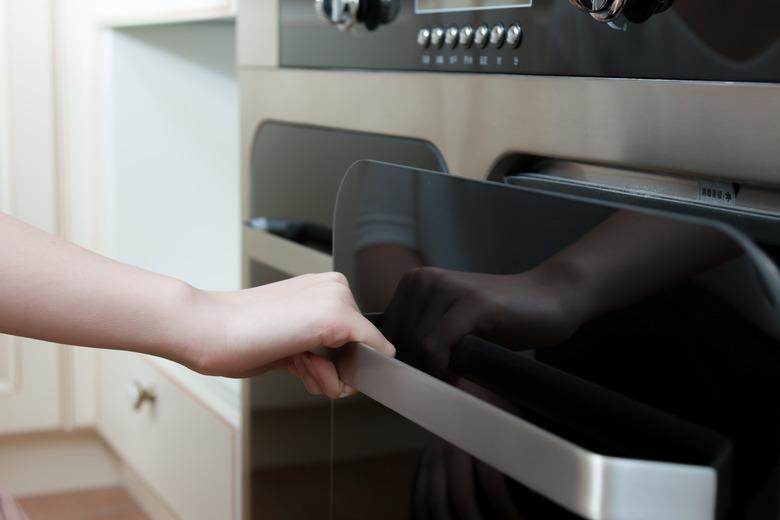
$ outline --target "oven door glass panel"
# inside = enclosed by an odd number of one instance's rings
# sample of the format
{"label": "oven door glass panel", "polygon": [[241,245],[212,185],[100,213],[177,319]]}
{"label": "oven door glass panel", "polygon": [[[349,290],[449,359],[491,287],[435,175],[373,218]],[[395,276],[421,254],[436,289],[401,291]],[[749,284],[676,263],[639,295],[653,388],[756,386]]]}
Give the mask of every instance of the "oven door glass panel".
{"label": "oven door glass panel", "polygon": [[[355,500],[357,484],[371,491],[374,506],[385,500],[398,506],[386,518],[777,518],[776,476],[780,427],[776,401],[780,391],[779,277],[772,257],[743,233],[720,222],[528,188],[467,180],[368,160],[352,166],[341,186],[335,216],[334,250],[336,267],[348,276],[363,311],[384,313],[373,318],[399,350],[395,361],[355,344],[337,354],[342,377],[388,409],[398,424],[415,423],[430,432],[389,455],[345,455],[363,423],[353,417],[342,422],[339,402],[334,418],[334,518],[357,518],[367,513]],[[343,477],[360,464],[385,466],[392,478],[366,472],[356,480]],[[394,437],[389,426],[382,436]]]}

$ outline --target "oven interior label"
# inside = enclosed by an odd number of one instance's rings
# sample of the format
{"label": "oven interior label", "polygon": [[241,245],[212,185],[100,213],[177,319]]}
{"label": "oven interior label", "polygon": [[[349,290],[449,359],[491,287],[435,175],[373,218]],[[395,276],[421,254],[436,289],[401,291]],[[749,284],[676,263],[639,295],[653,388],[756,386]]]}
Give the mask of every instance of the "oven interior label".
{"label": "oven interior label", "polygon": [[729,183],[725,183],[708,181],[699,181],[699,192],[698,199],[703,202],[714,204],[729,206],[736,206],[736,192],[733,185]]}

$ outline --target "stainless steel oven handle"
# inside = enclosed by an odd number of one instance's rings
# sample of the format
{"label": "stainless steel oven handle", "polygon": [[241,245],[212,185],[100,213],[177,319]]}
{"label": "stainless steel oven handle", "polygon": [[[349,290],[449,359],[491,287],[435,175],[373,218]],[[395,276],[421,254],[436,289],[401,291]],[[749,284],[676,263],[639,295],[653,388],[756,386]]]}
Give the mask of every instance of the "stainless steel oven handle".
{"label": "stainless steel oven handle", "polygon": [[569,510],[591,520],[666,520],[670,518],[684,518],[688,520],[713,520],[716,515],[717,493],[717,471],[712,467],[610,457],[590,452],[523,419],[498,408],[397,360],[383,355],[362,344],[350,344],[338,350],[335,361],[342,379],[366,395]]}

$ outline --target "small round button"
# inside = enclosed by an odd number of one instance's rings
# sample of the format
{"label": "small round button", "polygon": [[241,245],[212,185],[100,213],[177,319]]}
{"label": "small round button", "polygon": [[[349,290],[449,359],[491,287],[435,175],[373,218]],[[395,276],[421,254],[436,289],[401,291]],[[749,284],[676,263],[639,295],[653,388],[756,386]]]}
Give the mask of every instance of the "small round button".
{"label": "small round button", "polygon": [[523,31],[522,27],[517,23],[513,23],[508,27],[506,37],[506,44],[512,48],[518,48],[523,38]]}
{"label": "small round button", "polygon": [[420,47],[424,49],[430,45],[431,36],[431,32],[430,28],[426,27],[421,27],[418,32],[417,38],[417,42]]}
{"label": "small round button", "polygon": [[460,29],[459,39],[459,43],[462,47],[466,48],[470,48],[474,41],[474,30],[472,26],[467,24]]}
{"label": "small round button", "polygon": [[481,24],[476,28],[474,36],[474,42],[478,47],[483,48],[487,45],[489,38],[490,34],[490,30],[487,25]]}
{"label": "small round button", "polygon": [[431,45],[439,49],[442,45],[444,40],[445,32],[444,28],[440,26],[434,26],[431,32]]}
{"label": "small round button", "polygon": [[452,25],[447,28],[445,36],[445,42],[448,47],[452,48],[456,48],[459,42],[459,31],[458,26]]}
{"label": "small round button", "polygon": [[501,23],[494,25],[490,33],[490,42],[495,48],[500,49],[504,45],[506,37],[506,30]]}

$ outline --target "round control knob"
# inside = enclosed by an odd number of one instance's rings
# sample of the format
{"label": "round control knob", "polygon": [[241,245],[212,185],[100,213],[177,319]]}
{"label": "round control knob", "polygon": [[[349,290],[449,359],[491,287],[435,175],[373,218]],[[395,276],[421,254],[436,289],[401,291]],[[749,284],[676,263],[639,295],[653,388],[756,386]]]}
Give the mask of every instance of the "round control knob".
{"label": "round control knob", "polygon": [[463,47],[467,49],[473,45],[474,41],[474,30],[472,26],[467,24],[460,29],[459,38],[459,44]]}
{"label": "round control knob", "polygon": [[447,46],[453,49],[456,48],[459,42],[459,31],[458,26],[452,25],[447,28],[445,36],[445,42]]}
{"label": "round control knob", "polygon": [[357,15],[360,5],[360,0],[315,0],[315,9],[320,18],[342,29],[346,30],[352,27],[357,21]]}
{"label": "round control knob", "polygon": [[621,15],[626,4],[626,0],[570,0],[570,3],[582,11],[590,13],[593,18],[601,22],[609,22],[614,20]]}
{"label": "round control knob", "polygon": [[390,23],[396,18],[400,9],[400,0],[315,0],[315,9],[320,17],[325,21],[337,26],[343,30],[348,30],[358,23],[364,24],[367,29],[372,30],[382,24]]}
{"label": "round control knob", "polygon": [[490,33],[490,42],[495,48],[500,49],[504,45],[506,37],[506,30],[503,24],[498,24],[494,25]]}
{"label": "round control knob", "polygon": [[579,9],[588,12],[595,12],[600,11],[605,8],[609,0],[571,0],[569,1]]}
{"label": "round control knob", "polygon": [[430,45],[431,36],[431,32],[430,28],[426,27],[421,27],[418,32],[417,38],[417,42],[420,47],[424,49]]}
{"label": "round control knob", "polygon": [[522,26],[517,23],[513,23],[508,27],[506,35],[506,44],[512,48],[517,48],[522,41],[523,35],[523,31]]}
{"label": "round control knob", "polygon": [[476,29],[474,35],[474,42],[478,47],[482,48],[486,47],[489,40],[490,30],[487,25],[481,23]]}
{"label": "round control knob", "polygon": [[439,26],[434,26],[431,32],[431,45],[436,48],[441,48],[442,44],[443,44],[445,35],[445,31],[443,27]]}

